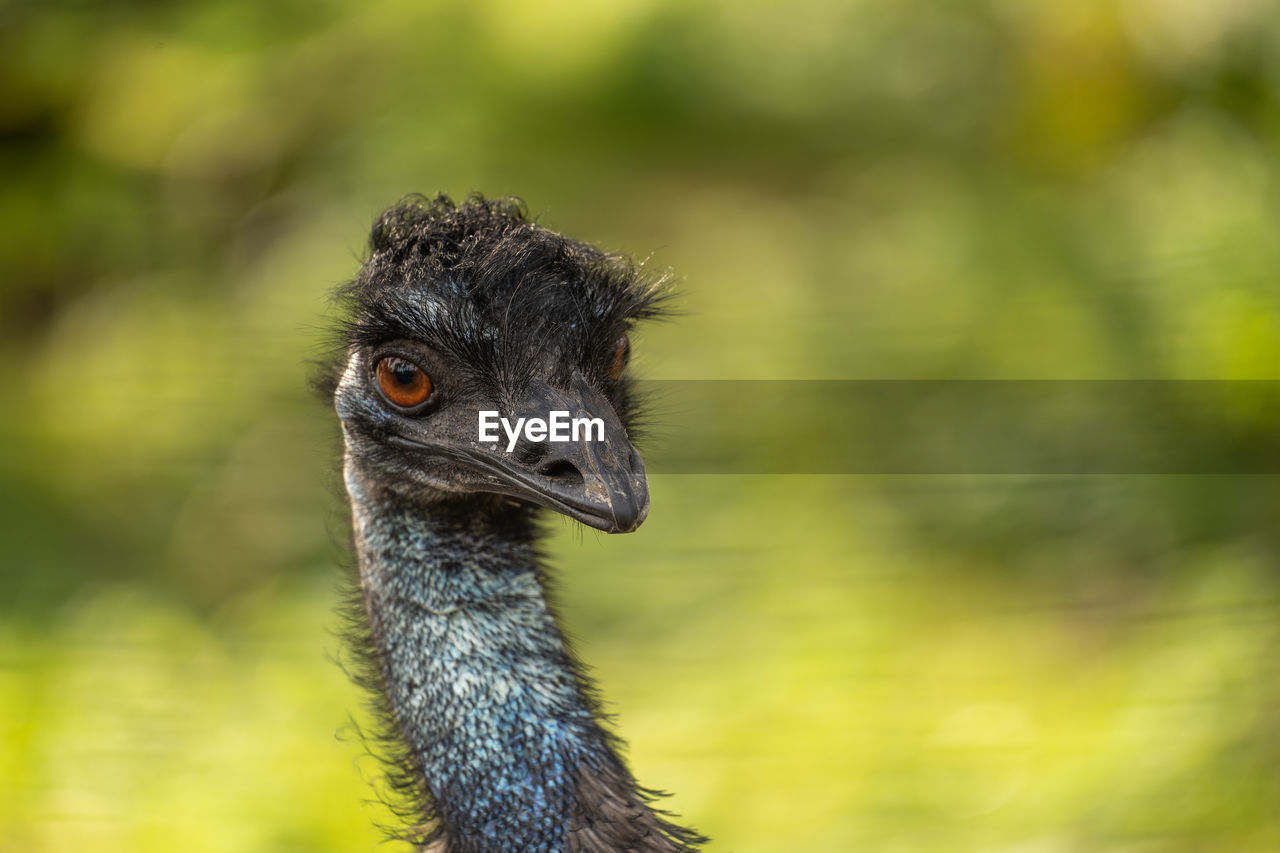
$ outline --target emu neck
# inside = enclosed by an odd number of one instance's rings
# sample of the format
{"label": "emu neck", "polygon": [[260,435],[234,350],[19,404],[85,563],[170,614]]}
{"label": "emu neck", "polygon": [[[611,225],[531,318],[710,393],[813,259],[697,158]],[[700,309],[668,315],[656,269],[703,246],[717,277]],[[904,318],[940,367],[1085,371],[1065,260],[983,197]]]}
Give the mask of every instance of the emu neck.
{"label": "emu neck", "polygon": [[593,714],[586,688],[545,599],[529,511],[487,498],[467,498],[421,507],[367,487],[358,473],[348,470],[362,590],[388,704],[432,801],[436,821],[450,851],[680,850],[667,833],[683,831],[657,818],[644,802]]}

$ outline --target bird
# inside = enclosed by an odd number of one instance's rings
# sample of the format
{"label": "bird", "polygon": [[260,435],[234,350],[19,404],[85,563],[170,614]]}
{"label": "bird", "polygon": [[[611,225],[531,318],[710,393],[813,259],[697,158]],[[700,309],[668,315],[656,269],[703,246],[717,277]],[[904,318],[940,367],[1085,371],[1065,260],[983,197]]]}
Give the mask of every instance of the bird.
{"label": "bird", "polygon": [[[632,324],[663,314],[670,290],[667,276],[650,274],[626,257],[562,235],[535,222],[519,198],[473,195],[459,203],[441,195],[406,197],[377,217],[359,274],[334,292],[340,310],[327,389],[340,422],[358,590],[352,607],[364,679],[383,722],[390,764],[386,778],[405,818],[397,836],[434,853],[613,853],[681,853],[699,850],[708,840],[654,804],[662,792],[641,787],[620,755],[624,743],[611,729],[594,684],[568,642],[549,594],[550,574],[542,546],[547,510],[609,534],[635,531],[649,512],[649,489],[643,461],[632,440],[638,405],[628,367]],[[547,441],[529,425],[560,412],[589,425],[569,441]],[[486,411],[526,426],[508,440],[482,441],[478,418]]]}

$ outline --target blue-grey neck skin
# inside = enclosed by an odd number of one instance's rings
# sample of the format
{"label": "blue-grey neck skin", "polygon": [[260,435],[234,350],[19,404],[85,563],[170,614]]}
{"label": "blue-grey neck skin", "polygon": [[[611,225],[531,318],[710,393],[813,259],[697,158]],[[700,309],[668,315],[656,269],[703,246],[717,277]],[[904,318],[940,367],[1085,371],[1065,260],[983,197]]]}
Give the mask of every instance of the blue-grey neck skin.
{"label": "blue-grey neck skin", "polygon": [[494,519],[433,513],[428,517],[385,494],[371,501],[364,488],[353,489],[353,510],[362,589],[386,681],[387,698],[408,746],[418,758],[450,840],[519,838],[522,846],[492,844],[491,849],[555,850],[568,831],[570,768],[602,748],[598,727],[578,692],[562,638],[544,600],[531,541],[506,542],[489,529]]}
{"label": "blue-grey neck skin", "polygon": [[663,820],[650,810],[593,714],[585,686],[543,595],[531,509],[492,495],[440,496],[430,506],[386,491],[361,474],[349,457],[344,477],[351,496],[361,587],[388,705],[429,791],[448,851],[463,851],[684,850],[699,837]]}

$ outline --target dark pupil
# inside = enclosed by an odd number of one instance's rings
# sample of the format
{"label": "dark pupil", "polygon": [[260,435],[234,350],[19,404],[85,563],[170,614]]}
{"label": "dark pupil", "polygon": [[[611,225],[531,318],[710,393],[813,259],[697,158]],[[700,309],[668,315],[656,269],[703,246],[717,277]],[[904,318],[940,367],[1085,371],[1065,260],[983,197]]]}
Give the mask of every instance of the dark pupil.
{"label": "dark pupil", "polygon": [[397,362],[392,365],[392,374],[394,379],[398,384],[407,386],[415,384],[418,371],[417,368],[404,362]]}

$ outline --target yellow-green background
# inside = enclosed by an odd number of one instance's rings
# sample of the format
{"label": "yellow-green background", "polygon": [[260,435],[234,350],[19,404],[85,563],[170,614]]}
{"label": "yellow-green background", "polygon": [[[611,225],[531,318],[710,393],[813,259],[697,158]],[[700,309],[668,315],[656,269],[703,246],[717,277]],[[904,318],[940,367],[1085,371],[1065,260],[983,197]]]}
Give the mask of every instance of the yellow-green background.
{"label": "yellow-green background", "polygon": [[[680,273],[686,317],[638,335],[636,372],[652,378],[871,378],[1280,379],[1280,9],[1267,0],[899,0],[529,2],[45,2],[4,0],[0,15],[0,851],[373,851],[383,818],[364,779],[377,774],[345,722],[362,701],[330,656],[345,520],[335,489],[333,416],[305,388],[325,322],[327,289],[354,274],[371,218],[406,191],[523,195],[545,224]],[[1280,851],[1280,491],[1275,477],[740,477],[658,475],[650,520],[635,536],[611,538],[556,524],[564,620],[598,677],[642,783],[675,791],[668,803],[727,851]],[[1242,410],[1231,418],[1280,437],[1276,411]]]}

